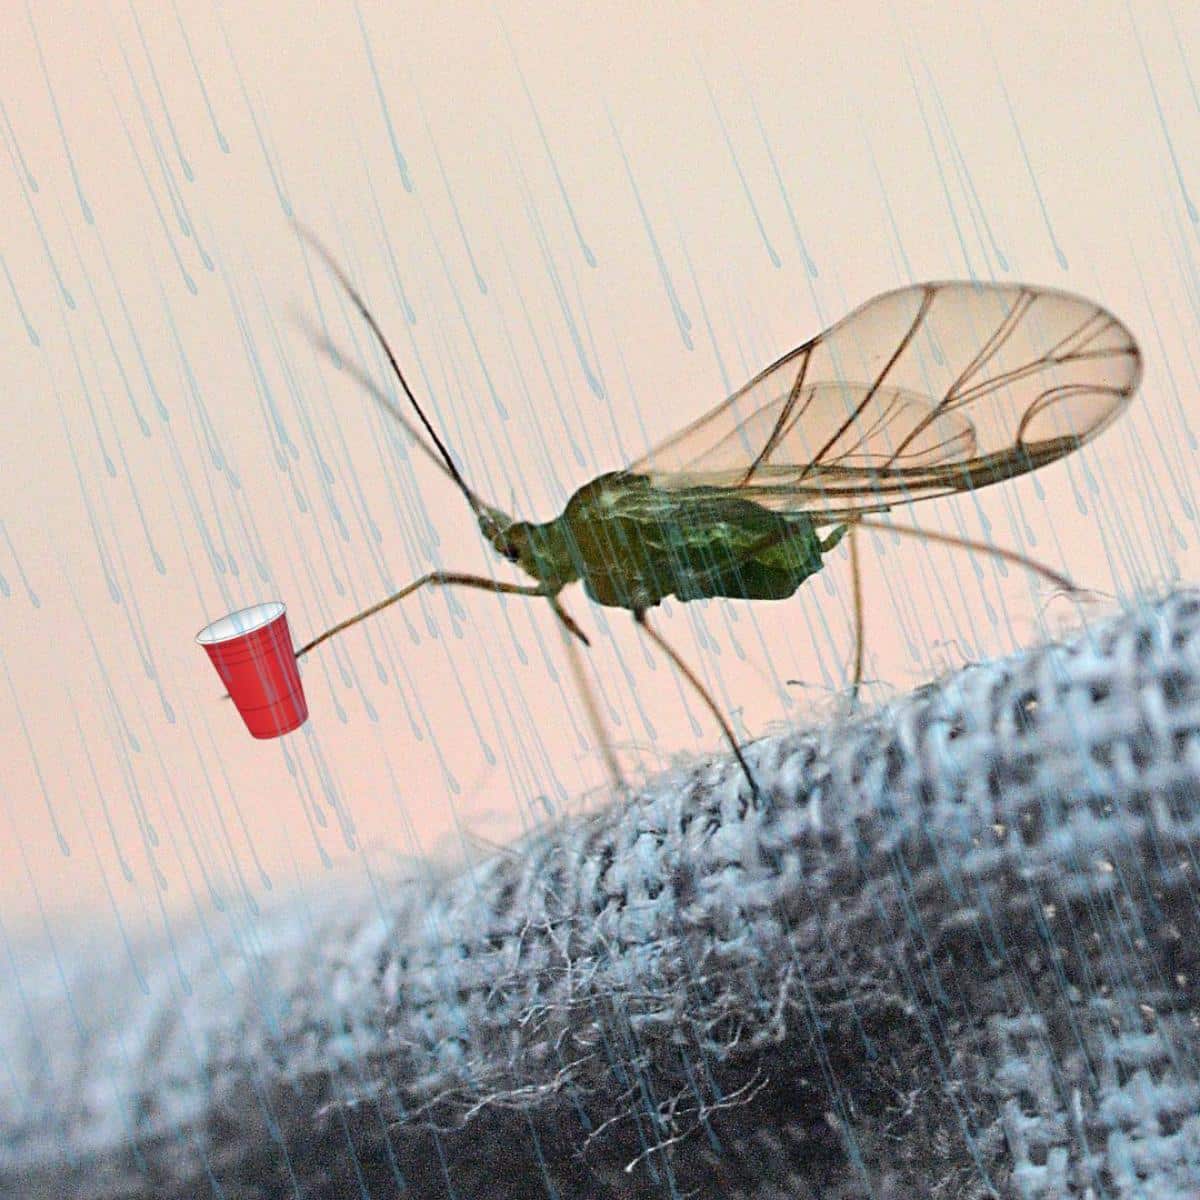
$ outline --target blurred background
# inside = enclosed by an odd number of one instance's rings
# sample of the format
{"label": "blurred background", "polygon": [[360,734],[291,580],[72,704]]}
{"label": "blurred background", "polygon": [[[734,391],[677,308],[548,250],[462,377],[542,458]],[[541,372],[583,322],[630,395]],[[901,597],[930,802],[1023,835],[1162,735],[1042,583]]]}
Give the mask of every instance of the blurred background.
{"label": "blurred background", "polygon": [[[582,484],[696,418],[768,363],[879,291],[930,278],[1014,279],[1073,290],[1103,303],[1136,333],[1147,360],[1143,388],[1120,423],[1070,460],[977,496],[921,504],[902,519],[1028,552],[1098,592],[1086,607],[996,563],[886,535],[865,538],[869,704],[973,659],[1005,653],[1177,579],[1196,580],[1197,318],[1200,313],[1200,10],[1188,3],[673,3],[224,4],[16,0],[0,37],[0,396],[0,796],[2,937],[45,945],[55,928],[159,928],[217,903],[231,922],[256,911],[268,893],[313,883],[336,864],[365,875],[383,858],[469,858],[608,794],[604,769],[547,605],[474,593],[417,595],[303,660],[310,722],[279,742],[250,739],[193,636],[204,624],[244,604],[283,599],[298,644],[435,566],[516,578],[482,543],[467,505],[353,377],[363,369],[388,386],[378,350],[290,219],[314,228],[356,279],[473,486],[500,506],[544,521]],[[744,738],[842,713],[852,656],[846,547],[793,600],[668,606],[657,624],[701,674]],[[713,722],[620,612],[596,609],[574,588],[563,599],[594,642],[587,669],[626,772],[635,781],[722,744]]]}

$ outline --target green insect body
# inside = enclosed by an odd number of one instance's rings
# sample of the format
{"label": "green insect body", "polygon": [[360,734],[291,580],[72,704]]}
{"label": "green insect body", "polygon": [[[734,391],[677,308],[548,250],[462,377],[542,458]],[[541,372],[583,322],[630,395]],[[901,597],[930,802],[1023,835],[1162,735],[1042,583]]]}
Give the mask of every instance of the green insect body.
{"label": "green insect body", "polygon": [[560,517],[545,523],[518,522],[490,507],[479,523],[495,550],[554,593],[578,579],[591,600],[605,606],[644,612],[671,596],[684,601],[718,597],[749,600],[786,599],[823,565],[822,556],[837,545],[847,528],[839,525],[823,540],[806,514],[776,513],[727,489],[700,486],[680,492],[656,488],[646,476],[616,471],[596,478],[573,494]]}

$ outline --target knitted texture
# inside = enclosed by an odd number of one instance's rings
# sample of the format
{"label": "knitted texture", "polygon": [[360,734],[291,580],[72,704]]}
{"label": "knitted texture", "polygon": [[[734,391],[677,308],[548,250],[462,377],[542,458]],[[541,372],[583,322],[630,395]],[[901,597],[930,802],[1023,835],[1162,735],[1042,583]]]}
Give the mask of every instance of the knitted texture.
{"label": "knitted texture", "polygon": [[744,750],[765,796],[756,803],[738,769],[719,759],[661,781],[633,800],[551,830],[465,874],[352,887],[343,880],[254,918],[224,914],[225,942],[207,924],[169,946],[138,948],[141,981],[124,957],[63,959],[72,1005],[53,961],[0,982],[7,1084],[0,1091],[0,1194],[33,1198],[384,1197],[595,1200],[662,1197],[849,1200],[853,1197],[1193,1198],[1200,1194],[1200,909],[1194,884],[1200,826],[1200,593],[1178,593],[1083,631],[1069,643],[971,667],[866,716],[758,741]]}

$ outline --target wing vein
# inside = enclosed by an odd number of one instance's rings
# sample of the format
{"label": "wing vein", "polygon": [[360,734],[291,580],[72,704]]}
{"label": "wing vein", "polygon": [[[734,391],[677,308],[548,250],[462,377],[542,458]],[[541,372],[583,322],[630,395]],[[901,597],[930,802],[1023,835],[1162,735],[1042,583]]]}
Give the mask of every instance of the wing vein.
{"label": "wing vein", "polygon": [[896,349],[888,360],[854,413],[848,417],[831,437],[801,474],[800,480],[803,480],[813,467],[820,465],[824,456],[853,423],[871,401],[882,385],[884,380],[914,338],[929,309],[935,289],[925,286],[921,304],[911,324]]}

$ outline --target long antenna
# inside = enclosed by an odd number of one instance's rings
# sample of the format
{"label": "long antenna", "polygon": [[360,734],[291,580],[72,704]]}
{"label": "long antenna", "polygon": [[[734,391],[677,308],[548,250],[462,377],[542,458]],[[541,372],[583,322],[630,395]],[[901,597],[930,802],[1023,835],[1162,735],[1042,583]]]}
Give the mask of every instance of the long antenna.
{"label": "long antenna", "polygon": [[442,458],[428,443],[421,431],[400,411],[393,399],[367,371],[355,362],[327,336],[305,317],[301,317],[300,322],[313,345],[334,360],[340,362],[343,369],[372,396],[388,415],[402,427],[417,448],[435,468],[450,479],[454,479]]}
{"label": "long antenna", "polygon": [[293,223],[301,236],[317,252],[340,283],[380,344],[396,377],[423,426],[445,462],[449,475],[460,489],[477,515],[482,515],[483,507],[477,495],[469,488],[451,457],[447,448],[424,412],[409,385],[385,336],[366,304],[344,271],[319,239],[299,221]]}

